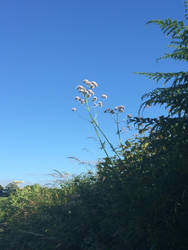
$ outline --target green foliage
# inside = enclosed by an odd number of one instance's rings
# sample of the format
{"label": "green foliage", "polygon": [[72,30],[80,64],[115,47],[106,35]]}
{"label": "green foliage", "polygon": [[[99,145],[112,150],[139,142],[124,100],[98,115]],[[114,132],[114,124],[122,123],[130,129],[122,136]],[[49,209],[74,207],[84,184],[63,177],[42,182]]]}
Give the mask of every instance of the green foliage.
{"label": "green foliage", "polygon": [[2,185],[0,185],[0,196],[2,196],[3,192],[4,189]]}
{"label": "green foliage", "polygon": [[19,189],[18,185],[16,183],[12,182],[10,183],[5,187],[5,191],[7,194],[8,195],[12,194],[10,193],[15,193],[17,189]]}
{"label": "green foliage", "polygon": [[[141,109],[149,105],[149,106],[158,104],[161,105],[165,104],[165,108],[169,108],[169,116],[180,115],[187,117],[188,111],[188,72],[183,72],[163,73],[158,72],[154,73],[139,73],[145,76],[156,81],[163,80],[163,85],[168,83],[172,85],[167,88],[158,88],[151,92],[144,95],[141,99],[148,99],[142,104]],[[154,23],[159,25],[164,33],[167,33],[167,36],[171,34],[172,44],[178,44],[172,53],[164,56],[163,58],[171,58],[175,60],[181,60],[188,61],[188,26],[184,25],[184,23],[175,21],[173,22],[169,19],[163,21],[159,21],[153,20],[148,23]],[[174,27],[172,30],[172,26]]]}
{"label": "green foliage", "polygon": [[185,19],[188,19],[188,1],[186,0],[185,3]]}
{"label": "green foliage", "polygon": [[[186,237],[186,232],[188,228],[188,215],[187,211],[188,205],[188,181],[187,183],[188,173],[187,167],[188,165],[188,105],[188,72],[162,73],[140,73],[150,79],[163,81],[163,85],[168,84],[172,85],[168,87],[158,88],[143,96],[144,101],[140,109],[139,115],[145,107],[155,105],[164,105],[168,110],[168,115],[155,118],[148,118],[136,117],[129,120],[136,125],[149,132],[149,136],[145,137],[142,143],[147,144],[148,155],[145,155],[140,165],[141,169],[147,169],[148,174],[151,176],[153,192],[152,191],[153,202],[150,203],[150,209],[154,214],[147,223],[150,229],[150,233],[148,238],[151,242],[152,249],[188,249],[188,244]],[[167,20],[161,21],[152,20],[148,23],[154,23],[159,25],[162,31],[170,37],[174,50],[169,54],[165,54],[162,59],[170,58],[176,60],[187,61],[188,57],[188,27],[182,22]],[[142,173],[142,178],[144,177]]]}

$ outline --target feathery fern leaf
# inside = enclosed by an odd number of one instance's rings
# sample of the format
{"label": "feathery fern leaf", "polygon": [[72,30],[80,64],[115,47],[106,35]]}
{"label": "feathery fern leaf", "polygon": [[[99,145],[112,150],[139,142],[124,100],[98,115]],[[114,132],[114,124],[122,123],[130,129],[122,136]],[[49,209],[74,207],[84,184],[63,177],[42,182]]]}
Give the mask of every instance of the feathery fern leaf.
{"label": "feathery fern leaf", "polygon": [[188,20],[188,1],[186,1],[184,2],[185,8],[185,19]]}
{"label": "feathery fern leaf", "polygon": [[184,82],[188,81],[188,72],[178,72],[166,73],[156,72],[154,73],[136,72],[136,74],[144,75],[145,76],[149,79],[155,80],[157,82],[161,80],[162,79],[164,80],[163,83],[164,84],[168,83],[171,79],[172,82],[173,87],[174,86],[178,84],[184,83]]}
{"label": "feathery fern leaf", "polygon": [[179,21],[175,20],[173,21],[169,18],[165,20],[151,20],[146,23],[147,24],[153,23],[158,24],[163,32],[164,33],[168,36],[172,35],[171,36],[171,38],[174,38],[178,33],[179,35],[181,31],[185,29],[185,25],[184,25],[183,21]]}

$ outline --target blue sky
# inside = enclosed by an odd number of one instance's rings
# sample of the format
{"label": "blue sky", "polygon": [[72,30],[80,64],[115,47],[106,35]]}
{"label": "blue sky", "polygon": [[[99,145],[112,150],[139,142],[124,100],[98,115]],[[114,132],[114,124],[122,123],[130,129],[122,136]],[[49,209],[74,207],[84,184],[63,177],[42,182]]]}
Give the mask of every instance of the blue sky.
{"label": "blue sky", "polygon": [[[139,1],[111,0],[97,0],[93,1],[85,0],[34,0],[30,1],[20,0],[0,1],[0,32],[1,36],[0,49],[0,163],[1,172],[0,184],[4,185],[13,180],[24,180],[26,184],[39,183],[46,183],[52,180],[48,175],[55,169],[65,172],[77,174],[87,169],[66,157],[73,156],[86,160],[94,161],[103,156],[98,144],[87,138],[95,136],[94,132],[87,120],[87,115],[82,108],[76,113],[71,112],[71,108],[76,105],[74,99],[76,93],[75,86],[81,83],[84,78],[95,81],[99,83],[98,93],[109,95],[105,107],[123,104],[127,108],[124,117],[129,113],[136,115],[141,102],[140,98],[143,94],[156,87],[155,83],[132,73],[146,71],[172,71],[185,70],[185,65],[171,62],[165,62],[156,63],[155,59],[167,51],[168,41],[156,26],[144,24],[151,19],[158,19],[169,18],[182,20],[184,13],[184,0],[160,0],[156,1],[146,0]],[[115,143],[112,121],[99,110],[99,119],[106,132]],[[159,115],[159,109],[148,110],[145,115]]]}

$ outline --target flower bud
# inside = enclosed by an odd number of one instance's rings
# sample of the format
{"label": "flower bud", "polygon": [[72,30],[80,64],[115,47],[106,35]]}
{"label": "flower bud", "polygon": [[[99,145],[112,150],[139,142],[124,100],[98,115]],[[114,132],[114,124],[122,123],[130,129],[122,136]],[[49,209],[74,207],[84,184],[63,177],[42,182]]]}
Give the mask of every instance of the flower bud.
{"label": "flower bud", "polygon": [[99,100],[98,104],[101,108],[102,106],[102,102],[100,101]]}
{"label": "flower bud", "polygon": [[85,93],[86,91],[86,89],[84,88],[80,88],[79,91],[81,93]]}
{"label": "flower bud", "polygon": [[76,95],[75,100],[79,101],[81,99],[79,98],[81,97],[77,96]]}
{"label": "flower bud", "polygon": [[87,80],[83,80],[83,81],[86,85],[91,86],[92,84],[90,81],[86,79]]}
{"label": "flower bud", "polygon": [[107,95],[103,94],[100,96],[104,99],[107,99]]}
{"label": "flower bud", "polygon": [[85,100],[84,99],[80,99],[80,103],[83,104],[85,104]]}
{"label": "flower bud", "polygon": [[90,89],[87,91],[92,95],[94,95],[94,92]]}
{"label": "flower bud", "polygon": [[93,101],[97,101],[97,96],[94,96],[92,100]]}
{"label": "flower bud", "polygon": [[121,104],[118,108],[119,112],[124,112],[124,106],[122,105]]}
{"label": "flower bud", "polygon": [[94,81],[90,82],[96,87],[98,87],[98,84]]}
{"label": "flower bud", "polygon": [[79,85],[75,88],[79,90],[81,89],[83,89],[85,88],[81,85]]}

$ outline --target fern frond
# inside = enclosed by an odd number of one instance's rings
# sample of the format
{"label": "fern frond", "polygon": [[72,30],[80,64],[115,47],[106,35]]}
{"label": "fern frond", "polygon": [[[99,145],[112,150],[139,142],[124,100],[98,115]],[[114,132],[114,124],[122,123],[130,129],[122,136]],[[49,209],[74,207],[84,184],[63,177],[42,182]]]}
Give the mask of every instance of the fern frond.
{"label": "fern frond", "polygon": [[146,23],[147,24],[153,23],[159,25],[161,29],[167,36],[171,36],[171,38],[174,38],[178,33],[179,35],[181,31],[185,29],[185,25],[184,25],[183,21],[179,21],[175,20],[174,21],[169,18],[165,20],[151,20]]}
{"label": "fern frond", "polygon": [[139,115],[142,109],[143,110],[148,106],[154,105],[154,106],[158,104],[160,105],[164,105],[165,103],[165,107],[168,108],[170,107],[170,111],[171,115],[173,115],[178,114],[183,112],[187,113],[188,111],[188,81],[187,83],[180,86],[180,85],[167,88],[158,88],[142,96],[142,100],[148,99],[141,104],[139,111]]}
{"label": "fern frond", "polygon": [[188,61],[188,48],[182,48],[184,49],[177,50],[172,53],[167,53],[162,56],[158,58],[157,58],[156,62],[157,61],[165,59],[170,59],[182,61]]}
{"label": "fern frond", "polygon": [[170,80],[172,81],[172,85],[175,86],[178,84],[180,84],[188,82],[188,72],[179,72],[165,73],[157,72],[153,73],[143,72],[136,72],[136,74],[139,74],[145,76],[149,79],[155,80],[157,82],[163,79],[164,80],[163,84],[165,84],[169,82]]}
{"label": "fern frond", "polygon": [[185,10],[185,19],[188,20],[188,1],[186,1],[184,2]]}

